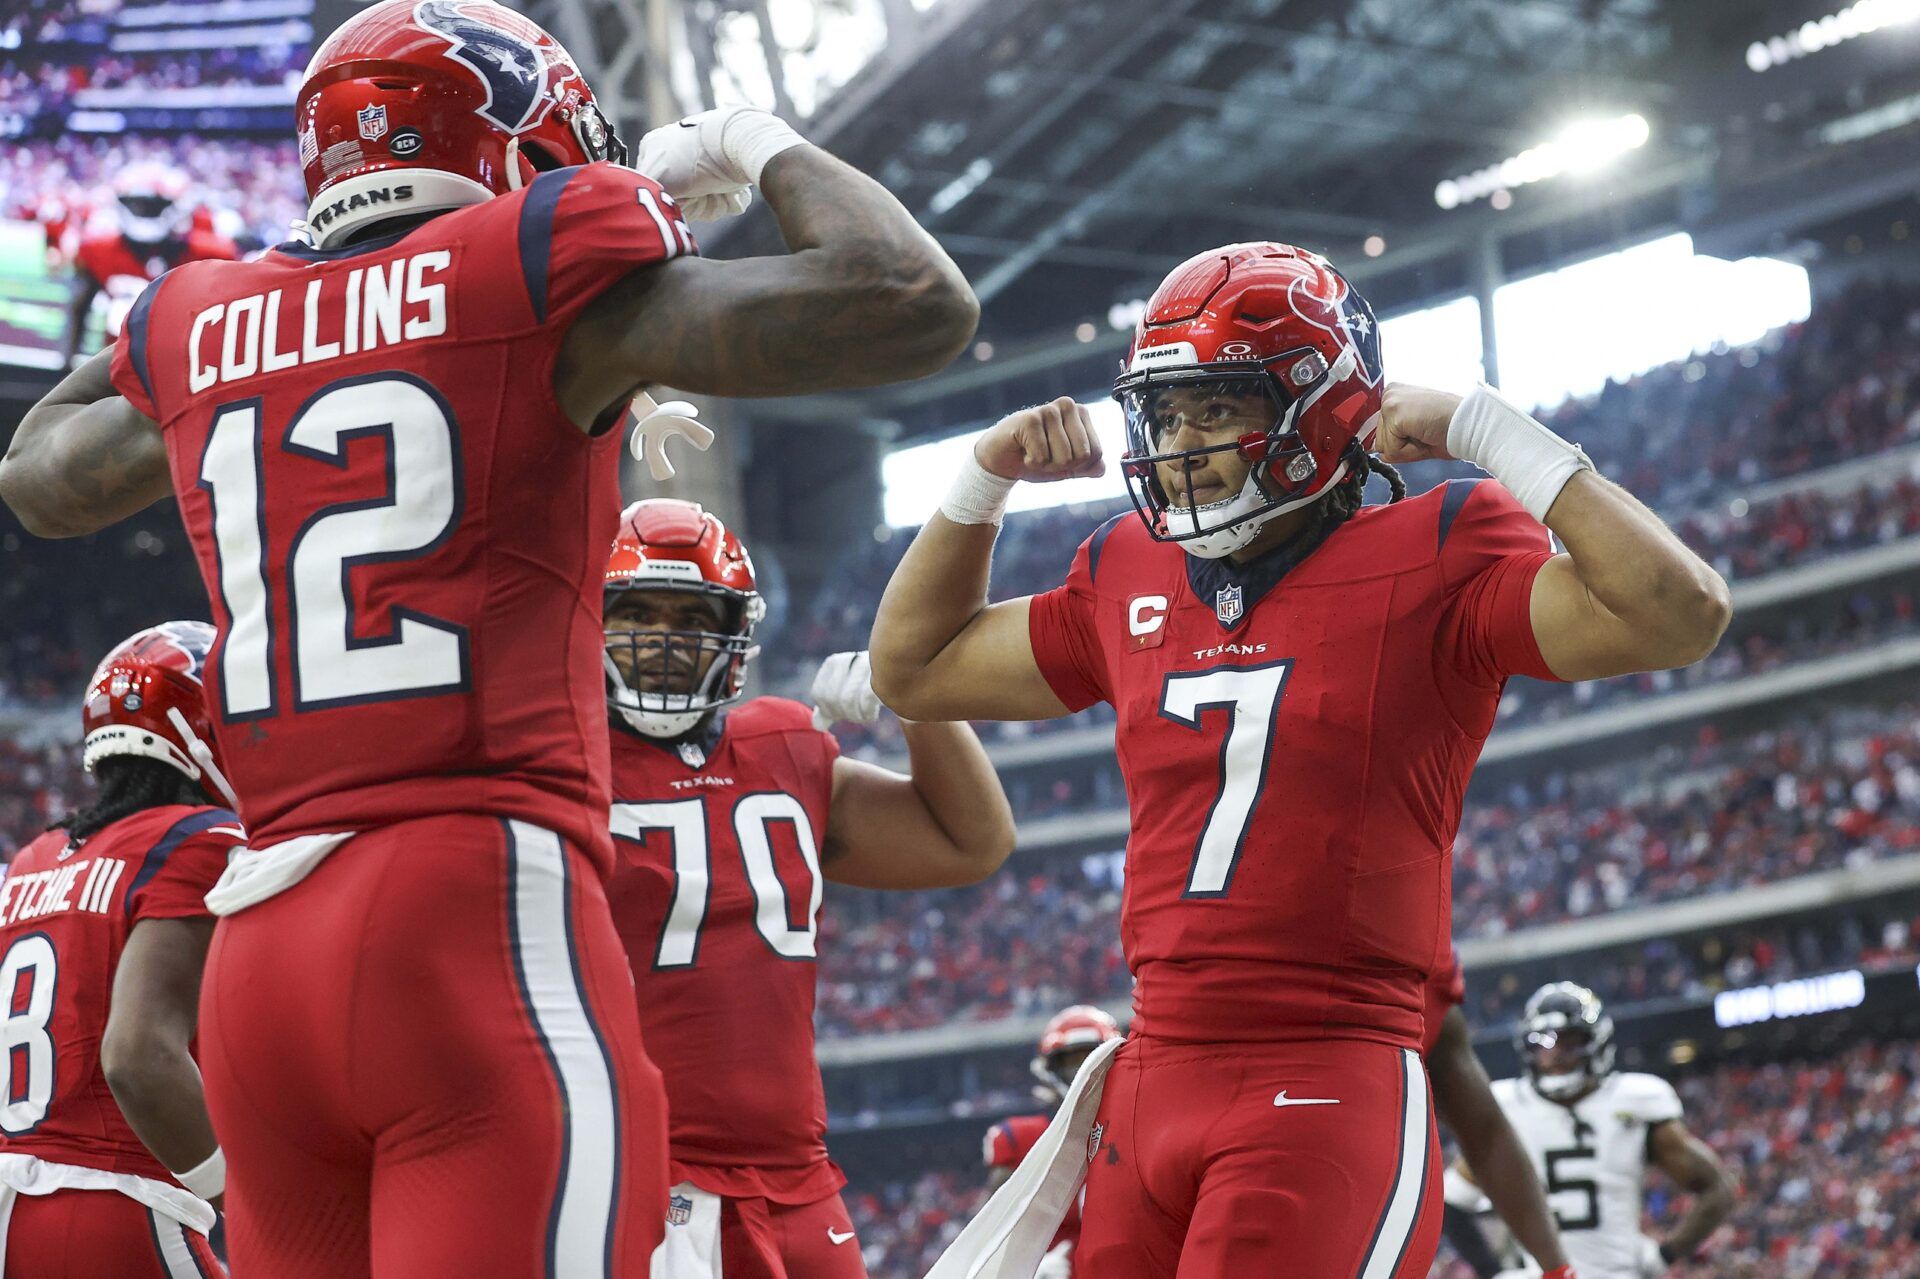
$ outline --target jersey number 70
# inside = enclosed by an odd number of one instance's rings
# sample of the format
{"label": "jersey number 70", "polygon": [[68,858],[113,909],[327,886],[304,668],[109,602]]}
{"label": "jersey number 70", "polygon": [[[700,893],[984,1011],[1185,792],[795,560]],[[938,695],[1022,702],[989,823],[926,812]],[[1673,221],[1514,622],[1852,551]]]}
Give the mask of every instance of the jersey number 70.
{"label": "jersey number 70", "polygon": [[1226,666],[1198,672],[1177,672],[1165,676],[1160,705],[1160,716],[1193,731],[1203,731],[1203,716],[1210,711],[1226,711],[1228,724],[1219,751],[1219,784],[1196,844],[1185,898],[1223,897],[1230,888],[1271,763],[1275,720],[1294,660],[1288,659],[1259,666]]}

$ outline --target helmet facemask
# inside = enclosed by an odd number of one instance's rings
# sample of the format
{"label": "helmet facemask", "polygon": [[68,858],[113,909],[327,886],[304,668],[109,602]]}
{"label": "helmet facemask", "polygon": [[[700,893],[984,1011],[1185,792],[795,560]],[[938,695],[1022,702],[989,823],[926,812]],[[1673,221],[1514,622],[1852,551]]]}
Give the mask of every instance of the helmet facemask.
{"label": "helmet facemask", "polygon": [[[1322,483],[1322,467],[1297,428],[1302,415],[1348,371],[1346,355],[1330,370],[1319,353],[1309,348],[1285,353],[1268,361],[1217,361],[1204,365],[1134,373],[1121,378],[1114,395],[1125,411],[1128,449],[1121,466],[1131,500],[1155,540],[1174,542],[1198,558],[1217,559],[1246,548],[1273,518],[1317,501],[1346,473],[1343,460]],[[1162,445],[1171,424],[1169,394],[1212,388],[1227,397],[1258,398],[1268,406],[1269,420],[1220,443],[1188,450],[1169,450]],[[1234,454],[1251,463],[1240,490],[1197,505],[1177,500],[1161,473],[1170,464],[1190,479],[1210,456]]]}
{"label": "helmet facemask", "polygon": [[1598,1086],[1614,1069],[1616,1050],[1612,1020],[1591,992],[1567,982],[1544,988],[1531,999],[1518,1029],[1515,1045],[1534,1088],[1546,1099],[1568,1105]]}
{"label": "helmet facemask", "polygon": [[643,583],[607,591],[609,618],[619,597],[629,592],[691,594],[712,598],[733,627],[731,631],[653,628],[615,629],[610,621],[603,638],[608,707],[634,730],[648,737],[672,739],[694,730],[706,716],[742,697],[747,664],[759,652],[751,637],[763,607],[757,596],[709,584],[665,584]]}

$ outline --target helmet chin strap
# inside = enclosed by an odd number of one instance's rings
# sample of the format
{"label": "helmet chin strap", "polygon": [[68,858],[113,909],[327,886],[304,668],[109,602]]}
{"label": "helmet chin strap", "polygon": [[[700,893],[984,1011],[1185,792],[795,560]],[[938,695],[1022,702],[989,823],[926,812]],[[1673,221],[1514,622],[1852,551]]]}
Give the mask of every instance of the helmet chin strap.
{"label": "helmet chin strap", "polygon": [[510,138],[506,148],[504,161],[506,172],[506,179],[509,191],[518,191],[523,185],[519,169],[520,151],[520,142],[517,135]]}
{"label": "helmet chin strap", "polygon": [[211,750],[194,732],[184,716],[177,707],[169,707],[167,713],[169,720],[181,735],[190,756],[227,802],[229,807],[237,812],[239,805],[235,792],[215,762]]}

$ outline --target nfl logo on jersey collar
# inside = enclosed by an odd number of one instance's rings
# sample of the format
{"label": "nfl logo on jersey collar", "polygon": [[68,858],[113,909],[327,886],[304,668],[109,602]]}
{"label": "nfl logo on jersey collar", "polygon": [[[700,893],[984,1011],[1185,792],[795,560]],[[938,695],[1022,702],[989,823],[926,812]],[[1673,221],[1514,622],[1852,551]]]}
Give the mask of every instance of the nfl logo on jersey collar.
{"label": "nfl logo on jersey collar", "polygon": [[1222,625],[1231,628],[1244,614],[1244,597],[1242,587],[1237,583],[1220,587],[1215,596],[1215,609],[1217,618]]}

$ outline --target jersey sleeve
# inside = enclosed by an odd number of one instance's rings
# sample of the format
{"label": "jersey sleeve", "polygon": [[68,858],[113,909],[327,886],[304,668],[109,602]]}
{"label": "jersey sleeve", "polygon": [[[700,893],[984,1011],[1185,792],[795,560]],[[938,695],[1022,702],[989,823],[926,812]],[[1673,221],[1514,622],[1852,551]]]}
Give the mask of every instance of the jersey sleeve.
{"label": "jersey sleeve", "polygon": [[519,212],[518,247],[521,269],[537,320],[544,323],[573,315],[633,269],[699,252],[676,203],[651,178],[608,161],[544,173],[530,185]]}
{"label": "jersey sleeve", "polygon": [[983,1143],[983,1163],[991,1168],[1013,1168],[1019,1163],[1019,1150],[1010,1123],[1003,1121],[987,1129]]}
{"label": "jersey sleeve", "polygon": [[1111,697],[1104,652],[1096,623],[1098,598],[1094,583],[1094,547],[1101,542],[1110,524],[1084,542],[1077,551],[1065,584],[1031,598],[1029,616],[1030,643],[1038,668],[1056,695],[1072,712],[1080,710]]}
{"label": "jersey sleeve", "polygon": [[1531,590],[1539,571],[1553,556],[1548,533],[1497,480],[1451,481],[1440,511],[1440,563],[1447,597],[1437,637],[1437,655],[1443,664],[1471,684],[1494,687],[1515,673],[1549,681],[1556,678],[1541,655],[1530,617]]}
{"label": "jersey sleeve", "polygon": [[155,397],[152,371],[153,367],[151,311],[160,289],[168,277],[164,274],[146,286],[130,310],[115,341],[110,367],[112,382],[116,391],[148,418],[159,421],[162,416]]}
{"label": "jersey sleeve", "polygon": [[170,919],[209,916],[204,897],[225,871],[232,851],[246,840],[237,815],[225,809],[202,809],[174,824],[147,853],[131,887],[128,914],[132,924],[144,919]]}
{"label": "jersey sleeve", "polygon": [[1623,1080],[1631,1085],[1629,1093],[1629,1105],[1632,1112],[1643,1121],[1649,1130],[1664,1122],[1681,1119],[1684,1114],[1684,1107],[1676,1091],[1669,1082],[1656,1076],[1647,1074],[1632,1074]]}

